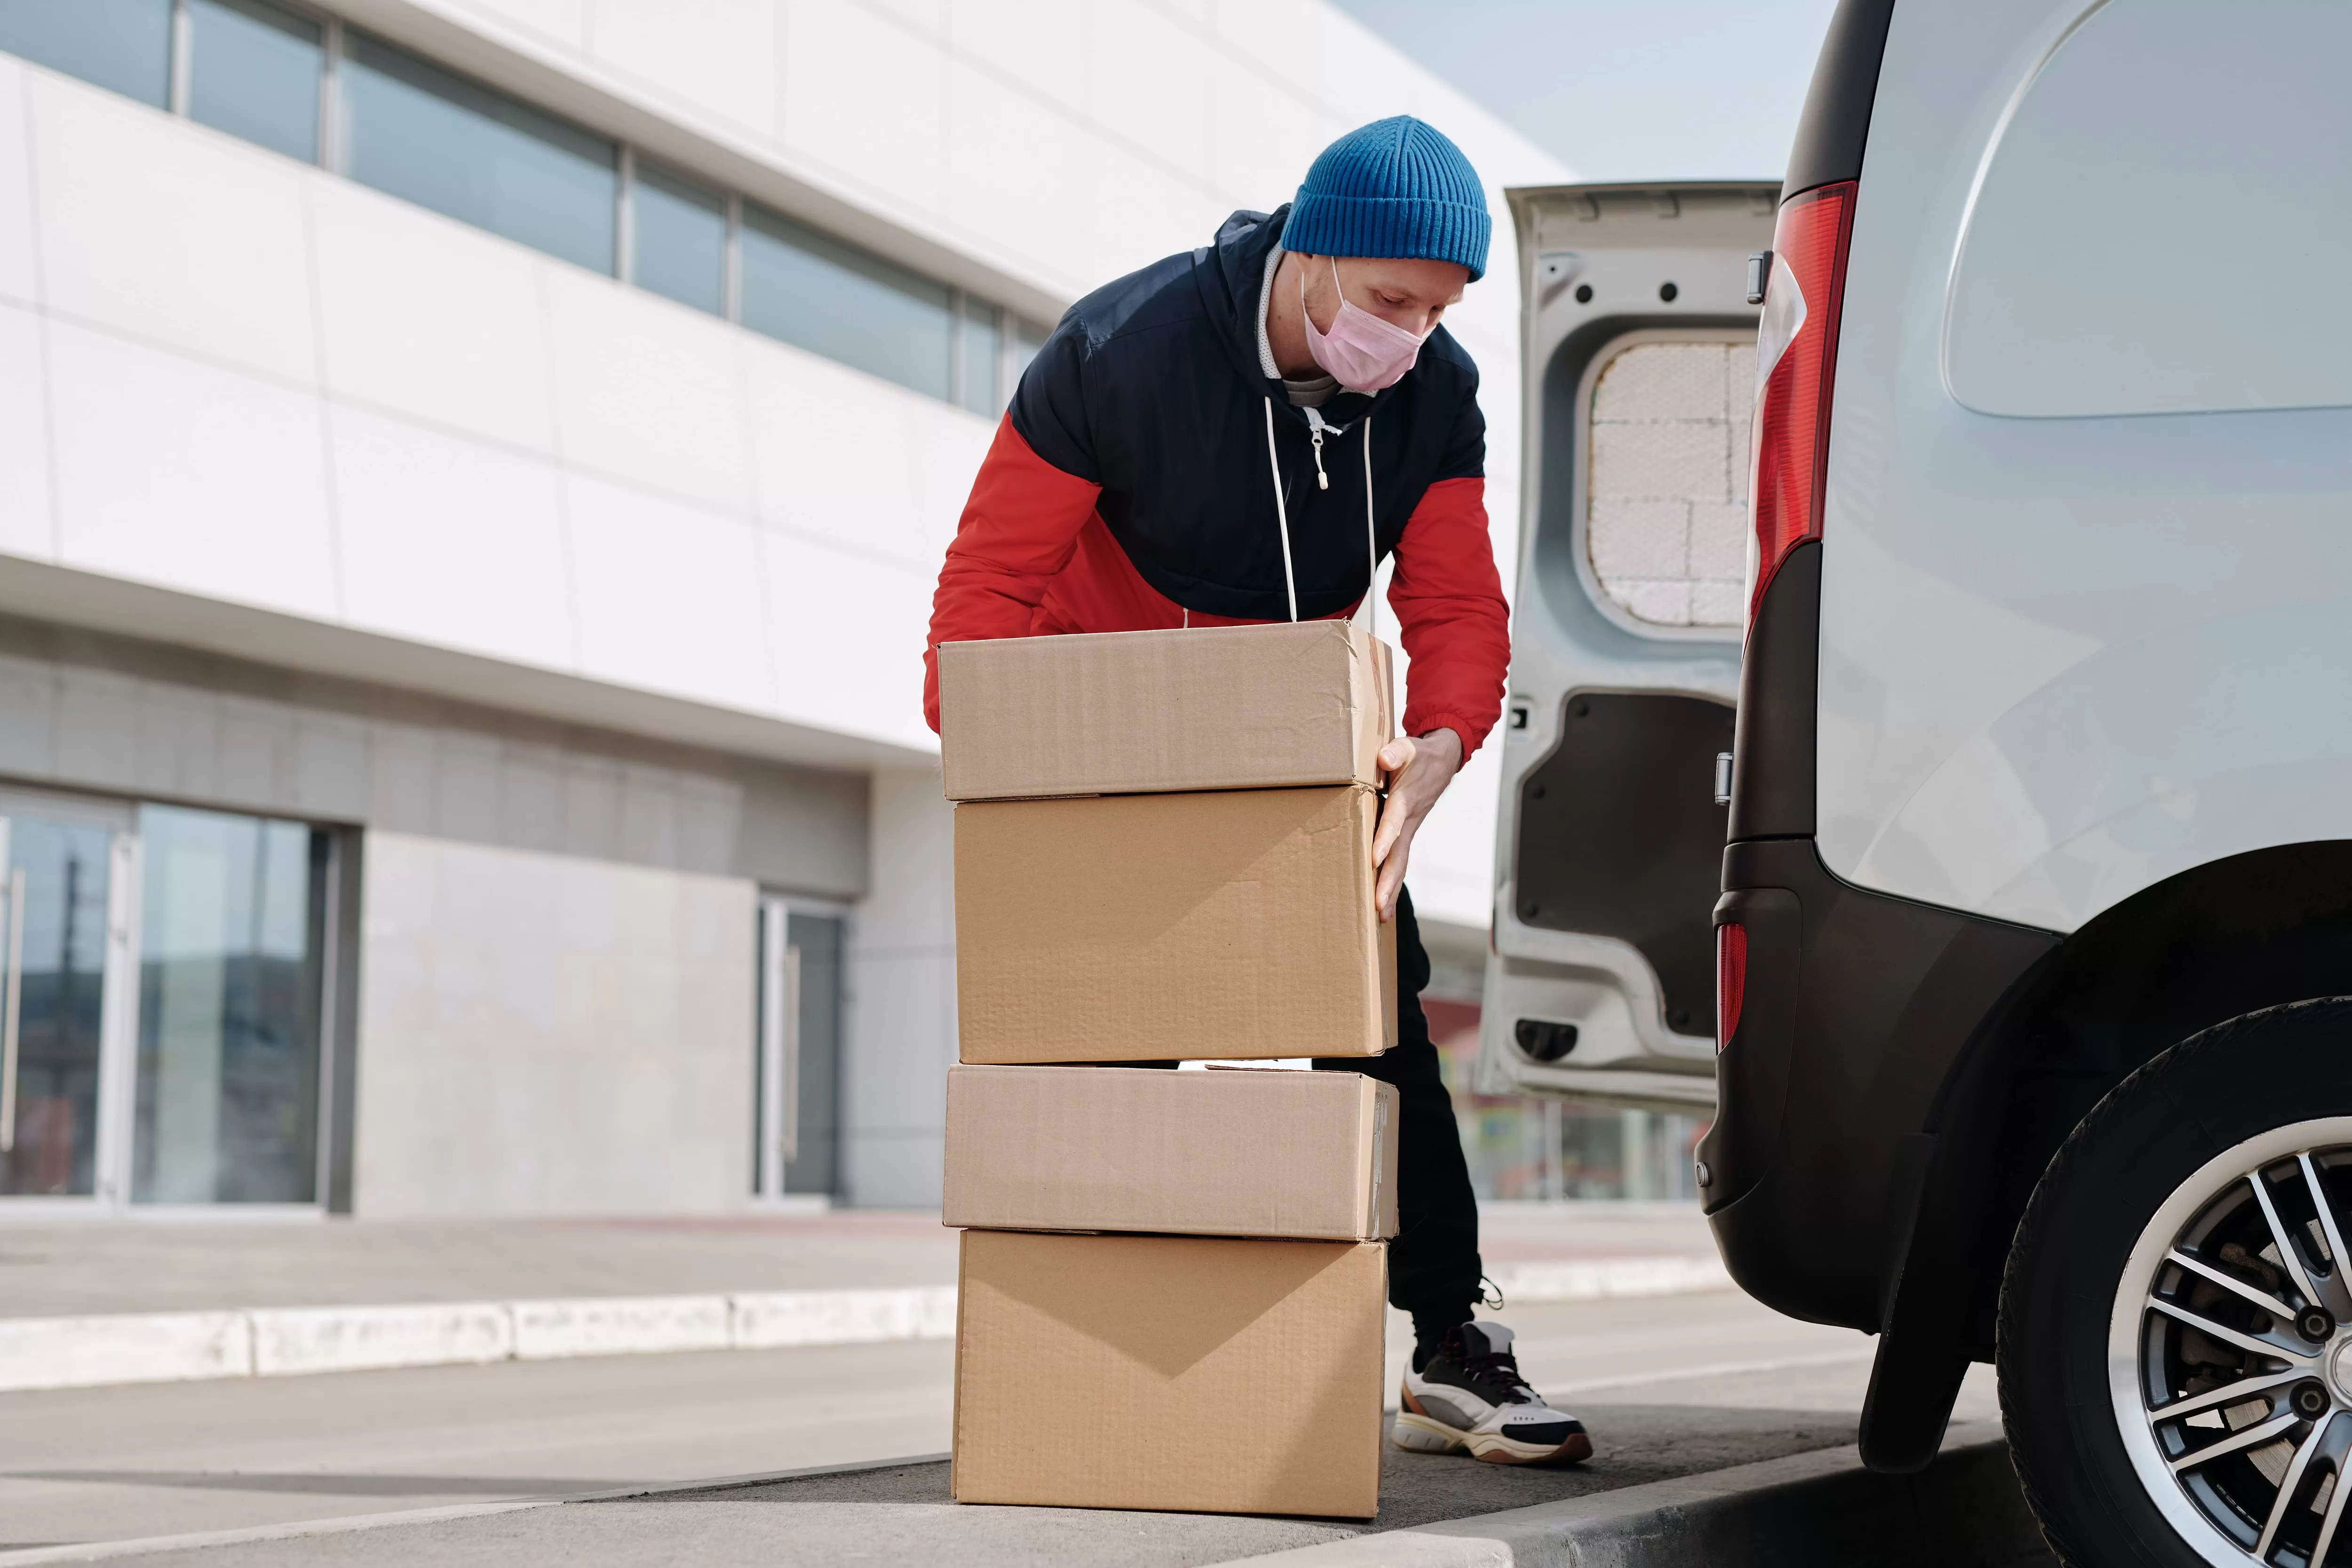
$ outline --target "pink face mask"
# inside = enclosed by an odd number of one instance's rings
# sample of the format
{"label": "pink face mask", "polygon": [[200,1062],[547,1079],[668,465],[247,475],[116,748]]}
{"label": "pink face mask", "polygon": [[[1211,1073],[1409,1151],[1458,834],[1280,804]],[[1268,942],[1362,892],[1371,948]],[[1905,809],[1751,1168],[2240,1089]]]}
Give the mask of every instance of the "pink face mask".
{"label": "pink face mask", "polygon": [[1417,335],[1348,301],[1340,289],[1334,258],[1328,258],[1339,302],[1330,331],[1318,331],[1307,309],[1303,268],[1300,275],[1301,312],[1311,356],[1348,391],[1369,394],[1393,385],[1412,367],[1426,334]]}

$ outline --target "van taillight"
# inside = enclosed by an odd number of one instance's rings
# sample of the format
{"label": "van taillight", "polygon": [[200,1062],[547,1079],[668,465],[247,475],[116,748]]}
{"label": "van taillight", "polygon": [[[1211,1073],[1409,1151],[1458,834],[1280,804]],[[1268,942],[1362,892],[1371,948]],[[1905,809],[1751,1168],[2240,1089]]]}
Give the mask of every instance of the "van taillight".
{"label": "van taillight", "polygon": [[1780,209],[1759,331],[1757,391],[1752,431],[1751,518],[1748,615],[1749,623],[1776,569],[1799,542],[1821,537],[1822,499],[1837,338],[1855,185],[1847,180],[1791,196]]}
{"label": "van taillight", "polygon": [[1717,1022],[1716,1046],[1718,1053],[1727,1045],[1739,1022],[1747,962],[1747,938],[1743,925],[1726,922],[1716,927],[1717,942]]}

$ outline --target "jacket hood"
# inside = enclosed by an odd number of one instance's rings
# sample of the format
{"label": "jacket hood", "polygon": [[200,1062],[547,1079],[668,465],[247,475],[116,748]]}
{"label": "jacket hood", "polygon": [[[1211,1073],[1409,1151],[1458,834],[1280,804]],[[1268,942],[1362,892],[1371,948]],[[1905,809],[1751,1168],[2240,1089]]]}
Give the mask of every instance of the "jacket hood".
{"label": "jacket hood", "polygon": [[[1236,371],[1274,400],[1277,416],[1304,425],[1305,413],[1289,403],[1279,378],[1265,377],[1258,352],[1258,310],[1265,265],[1283,234],[1290,206],[1286,204],[1269,214],[1240,209],[1226,219],[1209,246],[1194,253],[1193,277],[1211,316],[1225,326],[1219,341]],[[1319,411],[1328,423],[1344,427],[1380,405],[1395,386],[1370,395],[1340,390]]]}

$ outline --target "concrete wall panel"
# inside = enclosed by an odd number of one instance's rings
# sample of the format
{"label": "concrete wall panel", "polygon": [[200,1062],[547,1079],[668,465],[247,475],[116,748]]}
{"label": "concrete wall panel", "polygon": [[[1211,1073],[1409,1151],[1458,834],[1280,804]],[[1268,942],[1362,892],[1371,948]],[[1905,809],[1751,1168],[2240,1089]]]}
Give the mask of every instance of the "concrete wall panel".
{"label": "concrete wall panel", "polygon": [[327,386],[336,398],[526,451],[551,455],[555,448],[555,416],[542,274],[551,264],[521,247],[491,240],[478,230],[352,183],[312,176],[311,192],[324,371]]}
{"label": "concrete wall panel", "polygon": [[544,264],[562,456],[571,468],[593,470],[740,517],[751,505],[750,463],[746,451],[740,356],[743,335],[739,328],[646,291],[623,288],[575,268]]}
{"label": "concrete wall panel", "polygon": [[332,524],[320,406],[312,395],[55,319],[47,327],[55,446],[60,565],[173,588],[214,599],[322,619],[337,617]]}
{"label": "concrete wall panel", "polygon": [[337,491],[341,599],[348,624],[385,634],[561,670],[576,663],[577,637],[558,476],[549,465],[497,447],[458,440],[360,408],[336,403],[328,411]]}
{"label": "concrete wall panel", "polygon": [[26,99],[27,72],[12,61],[0,58],[0,299],[30,304],[38,298],[29,111]]}
{"label": "concrete wall panel", "polygon": [[320,678],[298,676],[181,649],[0,616],[0,778],[152,798],[750,880],[828,898],[856,898],[866,885],[867,786],[863,775],[758,763]]}
{"label": "concrete wall panel", "polygon": [[53,310],[296,384],[314,384],[317,374],[303,170],[282,157],[89,88],[45,74],[31,78],[37,222],[46,305]]}
{"label": "concrete wall panel", "polygon": [[852,922],[845,980],[846,994],[843,1157],[846,1196],[859,1206],[930,1207],[939,1203],[946,1072],[956,1054],[952,863],[952,809],[942,797],[937,772],[908,770],[876,773],[872,785],[872,865],[868,894]]}
{"label": "concrete wall panel", "polygon": [[761,599],[755,527],[742,519],[575,473],[565,476],[564,491],[580,621],[581,661],[585,672],[610,682],[680,695],[706,702],[757,710],[772,705],[767,613]]}
{"label": "concrete wall panel", "polygon": [[598,55],[621,63],[655,89],[701,105],[707,111],[747,125],[773,125],[777,113],[781,8],[770,0],[667,0],[656,6],[635,0],[593,0],[587,9]]}
{"label": "concrete wall panel", "polygon": [[751,1175],[754,885],[742,881],[388,834],[371,834],[365,850],[354,1207],[362,1216],[711,1213],[747,1207]]}
{"label": "concrete wall panel", "polygon": [[0,303],[0,550],[47,559],[56,550],[51,500],[49,422],[43,325],[30,310]]}
{"label": "concrete wall panel", "polygon": [[786,0],[781,136],[782,145],[883,198],[933,215],[944,207],[946,153],[946,53],[933,38],[876,8],[834,0]]}

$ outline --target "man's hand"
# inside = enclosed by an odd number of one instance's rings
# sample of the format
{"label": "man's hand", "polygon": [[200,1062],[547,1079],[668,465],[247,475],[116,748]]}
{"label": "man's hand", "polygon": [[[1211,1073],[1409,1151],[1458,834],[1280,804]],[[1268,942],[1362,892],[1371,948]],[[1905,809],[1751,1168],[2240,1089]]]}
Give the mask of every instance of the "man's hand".
{"label": "man's hand", "polygon": [[1381,922],[1392,921],[1403,883],[1412,841],[1421,824],[1465,761],[1460,740],[1451,728],[1440,727],[1417,739],[1400,738],[1386,744],[1378,754],[1378,762],[1389,777],[1388,791],[1376,831],[1372,852],[1379,872],[1375,893]]}

